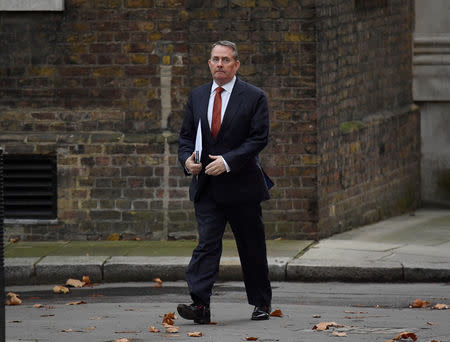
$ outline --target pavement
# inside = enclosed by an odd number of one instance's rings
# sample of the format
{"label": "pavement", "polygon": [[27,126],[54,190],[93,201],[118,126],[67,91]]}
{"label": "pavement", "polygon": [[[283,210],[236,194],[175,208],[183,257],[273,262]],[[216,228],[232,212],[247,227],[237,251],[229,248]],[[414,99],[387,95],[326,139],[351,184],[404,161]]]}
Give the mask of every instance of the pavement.
{"label": "pavement", "polygon": [[[301,240],[267,240],[270,277],[274,281],[324,281],[375,282],[450,282],[450,209],[425,209],[341,233],[319,241]],[[7,285],[24,285],[65,283],[68,278],[80,279],[87,274],[93,282],[121,282],[152,281],[155,277],[165,281],[185,280],[184,274],[196,241],[190,240],[178,240],[176,241],[91,241],[7,242],[5,246],[5,281]],[[239,260],[234,240],[224,240],[223,253],[220,266],[219,279],[229,281],[242,279]]]}

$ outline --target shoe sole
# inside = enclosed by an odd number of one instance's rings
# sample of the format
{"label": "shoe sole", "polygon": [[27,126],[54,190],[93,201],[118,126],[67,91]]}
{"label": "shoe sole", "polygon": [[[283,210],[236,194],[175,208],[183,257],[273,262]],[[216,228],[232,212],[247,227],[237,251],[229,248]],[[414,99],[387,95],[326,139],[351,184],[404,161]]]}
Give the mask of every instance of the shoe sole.
{"label": "shoe sole", "polygon": [[269,315],[260,315],[258,316],[253,316],[252,315],[251,320],[267,320],[269,319]]}

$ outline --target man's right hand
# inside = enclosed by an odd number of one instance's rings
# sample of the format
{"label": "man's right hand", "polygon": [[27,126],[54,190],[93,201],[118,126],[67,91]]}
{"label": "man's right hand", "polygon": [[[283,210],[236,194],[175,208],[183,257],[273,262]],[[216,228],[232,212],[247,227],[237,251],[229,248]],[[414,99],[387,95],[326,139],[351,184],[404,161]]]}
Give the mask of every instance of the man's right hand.
{"label": "man's right hand", "polygon": [[193,175],[196,175],[200,173],[202,169],[202,164],[200,163],[195,163],[195,152],[193,152],[191,156],[186,160],[185,165],[187,171]]}

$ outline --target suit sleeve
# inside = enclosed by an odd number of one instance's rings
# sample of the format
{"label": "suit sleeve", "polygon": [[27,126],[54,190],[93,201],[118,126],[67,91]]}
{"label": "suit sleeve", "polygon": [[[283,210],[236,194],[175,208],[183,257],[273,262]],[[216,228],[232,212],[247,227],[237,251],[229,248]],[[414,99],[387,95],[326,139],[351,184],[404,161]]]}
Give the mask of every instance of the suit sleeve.
{"label": "suit sleeve", "polygon": [[238,172],[241,168],[246,167],[249,161],[257,157],[257,156],[264,148],[268,144],[269,126],[269,110],[266,95],[261,91],[254,102],[253,109],[254,114],[251,118],[248,136],[238,147],[222,155],[227,162],[230,168],[230,172]]}
{"label": "suit sleeve", "polygon": [[192,107],[192,94],[190,94],[185,108],[185,112],[183,121],[180,132],[179,139],[178,155],[178,159],[186,175],[189,175],[185,167],[185,163],[187,159],[191,156],[194,150],[195,146],[195,128],[194,117]]}

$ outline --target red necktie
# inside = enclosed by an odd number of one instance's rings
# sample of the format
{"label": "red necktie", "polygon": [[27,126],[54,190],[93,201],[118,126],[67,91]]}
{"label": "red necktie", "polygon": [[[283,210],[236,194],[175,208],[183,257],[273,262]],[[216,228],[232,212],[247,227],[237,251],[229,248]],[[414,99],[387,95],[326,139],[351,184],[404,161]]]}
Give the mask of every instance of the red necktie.
{"label": "red necktie", "polygon": [[216,92],[214,100],[212,119],[211,126],[211,132],[214,139],[215,139],[219,131],[221,124],[221,114],[222,102],[221,93],[224,89],[220,87],[218,87],[217,89],[216,87]]}

